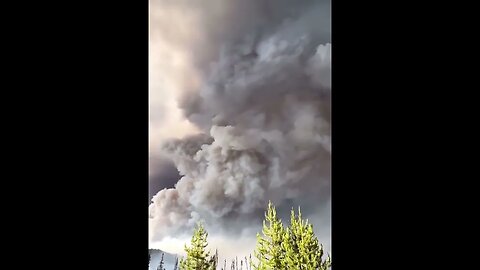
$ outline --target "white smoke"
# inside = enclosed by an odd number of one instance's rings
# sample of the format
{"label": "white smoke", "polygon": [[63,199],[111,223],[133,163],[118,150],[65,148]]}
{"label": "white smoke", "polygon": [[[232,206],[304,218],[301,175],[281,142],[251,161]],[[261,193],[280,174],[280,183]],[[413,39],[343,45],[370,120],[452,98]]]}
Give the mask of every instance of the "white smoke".
{"label": "white smoke", "polygon": [[150,75],[165,77],[176,94],[175,100],[180,107],[182,121],[196,126],[194,135],[171,140],[162,140],[162,146],[151,150],[171,159],[182,176],[174,188],[161,190],[152,200],[149,219],[151,243],[160,242],[168,236],[183,236],[198,220],[203,220],[213,238],[230,239],[232,235],[257,230],[261,224],[262,214],[268,200],[272,200],[287,218],[289,208],[301,205],[307,217],[324,217],[317,230],[328,245],[329,219],[331,143],[330,134],[331,60],[329,1],[294,0],[224,0],[188,1],[151,0],[151,34],[173,52],[181,56],[176,65],[171,61],[162,62],[166,73]]}

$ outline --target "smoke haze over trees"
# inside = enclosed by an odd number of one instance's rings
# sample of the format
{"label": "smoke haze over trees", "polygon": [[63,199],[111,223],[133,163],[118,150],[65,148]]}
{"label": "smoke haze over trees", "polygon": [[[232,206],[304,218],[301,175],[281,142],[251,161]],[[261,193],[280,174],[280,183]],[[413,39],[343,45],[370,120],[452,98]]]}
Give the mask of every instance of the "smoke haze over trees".
{"label": "smoke haze over trees", "polygon": [[[158,189],[166,187],[153,196],[149,211],[150,243],[160,242],[168,236],[177,237],[185,236],[202,219],[210,233],[226,238],[245,232],[246,236],[259,230],[264,206],[270,200],[277,206],[279,216],[288,217],[292,205],[300,205],[305,216],[318,225],[316,233],[329,245],[330,225],[330,162],[331,158],[330,125],[331,80],[330,1],[318,0],[208,0],[202,1],[180,0],[151,0],[151,93],[150,118],[151,126],[150,165],[152,186]],[[165,181],[154,186],[153,181]],[[167,129],[176,133],[166,134]]]}

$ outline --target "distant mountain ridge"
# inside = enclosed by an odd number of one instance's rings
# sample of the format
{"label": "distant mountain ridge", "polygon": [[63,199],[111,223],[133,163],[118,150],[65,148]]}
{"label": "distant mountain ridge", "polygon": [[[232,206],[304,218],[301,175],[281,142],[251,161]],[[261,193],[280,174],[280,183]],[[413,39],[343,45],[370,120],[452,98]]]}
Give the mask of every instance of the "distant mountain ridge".
{"label": "distant mountain ridge", "polygon": [[164,255],[164,268],[167,270],[173,270],[176,258],[178,257],[179,258],[180,256],[163,251],[159,249],[149,249],[150,259],[149,266],[149,270],[156,270],[160,263],[162,252]]}

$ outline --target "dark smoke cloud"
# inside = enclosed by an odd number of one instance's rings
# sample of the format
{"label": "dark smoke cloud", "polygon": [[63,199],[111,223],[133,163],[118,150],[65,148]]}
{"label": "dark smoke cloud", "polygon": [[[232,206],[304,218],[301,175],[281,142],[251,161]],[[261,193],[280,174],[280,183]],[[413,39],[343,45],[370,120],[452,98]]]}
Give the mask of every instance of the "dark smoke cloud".
{"label": "dark smoke cloud", "polygon": [[173,188],[177,181],[181,178],[176,167],[173,162],[165,158],[152,156],[149,160],[149,201],[156,194],[161,190],[167,188]]}
{"label": "dark smoke cloud", "polygon": [[[222,232],[249,227],[263,217],[261,213],[269,199],[278,205],[283,216],[288,217],[288,212],[292,206],[300,205],[307,216],[317,217],[329,213],[330,191],[330,165],[331,155],[330,132],[331,71],[330,54],[330,1],[284,0],[278,1],[242,0],[180,1],[155,1],[156,5],[174,5],[195,15],[197,26],[193,44],[185,44],[177,40],[179,45],[191,50],[192,63],[202,80],[201,86],[196,89],[184,89],[180,104],[186,117],[205,133],[198,135],[169,141],[163,145],[162,153],[174,163],[181,176],[174,188],[162,190],[155,195],[150,206],[150,232],[152,240],[159,240],[168,235],[173,235],[183,232],[200,219]],[[173,33],[164,29],[165,37],[175,38]],[[327,223],[320,223],[322,228],[328,227]]]}

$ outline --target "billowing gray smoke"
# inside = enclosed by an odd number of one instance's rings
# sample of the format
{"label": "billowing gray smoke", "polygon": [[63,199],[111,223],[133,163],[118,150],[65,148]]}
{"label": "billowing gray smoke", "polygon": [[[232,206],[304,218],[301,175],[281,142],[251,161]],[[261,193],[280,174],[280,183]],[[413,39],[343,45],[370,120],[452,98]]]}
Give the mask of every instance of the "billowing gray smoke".
{"label": "billowing gray smoke", "polygon": [[[150,208],[151,237],[156,240],[185,231],[200,219],[222,231],[258,224],[268,200],[273,201],[283,212],[300,205],[306,214],[314,215],[330,204],[330,165],[331,155],[330,132],[331,69],[330,54],[330,1],[296,0],[212,0],[196,1],[178,0],[174,1],[152,0],[152,7],[176,7],[181,11],[195,16],[195,28],[189,37],[193,44],[182,44],[189,52],[191,63],[200,79],[200,83],[182,91],[179,102],[185,116],[201,130],[203,134],[167,141],[162,148],[162,154],[173,161],[182,177],[174,188],[161,190],[153,199]],[[172,38],[175,25],[170,25],[171,29],[164,34],[166,38]]]}

